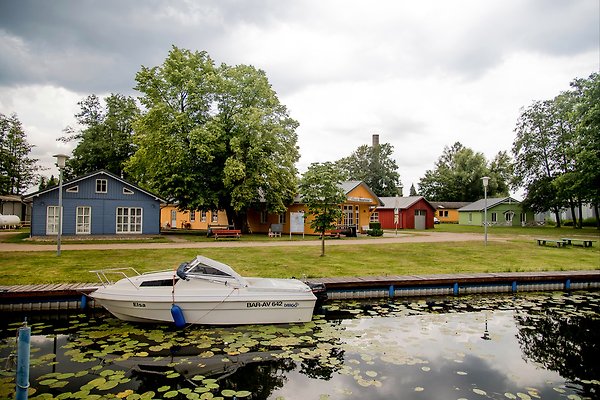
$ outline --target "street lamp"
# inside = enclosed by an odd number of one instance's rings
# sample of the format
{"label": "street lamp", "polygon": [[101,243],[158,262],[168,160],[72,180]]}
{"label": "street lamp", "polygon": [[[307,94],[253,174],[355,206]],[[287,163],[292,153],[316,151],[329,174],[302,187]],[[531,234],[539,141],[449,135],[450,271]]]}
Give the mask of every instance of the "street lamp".
{"label": "street lamp", "polygon": [[53,156],[58,160],[56,164],[59,170],[59,197],[58,204],[59,210],[57,242],[57,256],[61,256],[61,238],[63,222],[62,190],[63,180],[63,172],[66,162],[69,157],[63,154],[57,154]]}
{"label": "street lamp", "polygon": [[482,178],[484,189],[484,228],[485,246],[487,246],[487,190],[490,178],[486,176]]}

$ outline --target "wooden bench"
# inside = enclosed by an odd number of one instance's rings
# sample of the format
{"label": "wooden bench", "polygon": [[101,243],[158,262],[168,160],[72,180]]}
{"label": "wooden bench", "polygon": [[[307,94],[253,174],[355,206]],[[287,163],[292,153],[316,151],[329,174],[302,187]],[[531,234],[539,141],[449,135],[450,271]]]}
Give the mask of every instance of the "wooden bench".
{"label": "wooden bench", "polygon": [[324,237],[341,238],[341,234],[342,230],[338,229],[334,229],[336,230],[329,230],[325,231],[323,235],[321,235],[321,237],[326,236]]}
{"label": "wooden bench", "polygon": [[215,240],[219,238],[235,238],[239,239],[241,236],[241,231],[239,230],[221,229],[219,230],[212,230],[212,234],[214,235]]}
{"label": "wooden bench", "polygon": [[547,239],[537,238],[539,239],[535,239],[540,246],[545,246],[547,242],[548,243],[555,244],[556,247],[562,247],[566,246],[567,243],[561,239]]}
{"label": "wooden bench", "polygon": [[562,241],[567,245],[579,246],[586,247],[592,247],[593,243],[595,240],[586,239],[572,238],[561,238]]}

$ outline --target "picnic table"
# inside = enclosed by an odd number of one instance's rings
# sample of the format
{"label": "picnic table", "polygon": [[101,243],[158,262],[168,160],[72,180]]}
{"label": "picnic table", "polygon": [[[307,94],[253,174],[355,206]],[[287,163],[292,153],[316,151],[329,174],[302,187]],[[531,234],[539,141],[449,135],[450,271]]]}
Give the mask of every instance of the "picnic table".
{"label": "picnic table", "polygon": [[576,238],[561,238],[561,240],[565,242],[568,245],[572,245],[586,247],[592,247],[593,242],[595,242],[595,240]]}
{"label": "picnic table", "polygon": [[218,230],[212,230],[212,234],[214,235],[215,240],[219,239],[220,238],[235,238],[239,239],[241,236],[241,232],[240,230],[228,229],[220,229]]}
{"label": "picnic table", "polygon": [[564,240],[560,239],[552,239],[538,238],[534,240],[536,240],[539,246],[544,246],[548,243],[553,244],[557,247],[565,247],[567,243]]}

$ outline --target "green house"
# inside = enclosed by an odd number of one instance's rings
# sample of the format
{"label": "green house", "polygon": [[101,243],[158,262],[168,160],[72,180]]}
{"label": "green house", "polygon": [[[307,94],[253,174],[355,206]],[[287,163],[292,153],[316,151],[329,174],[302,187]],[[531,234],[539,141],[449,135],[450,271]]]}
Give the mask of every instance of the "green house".
{"label": "green house", "polygon": [[[487,222],[488,226],[523,226],[534,223],[534,214],[531,212],[524,212],[519,201],[509,197],[502,198],[487,198]],[[483,226],[486,203],[484,198],[459,209],[459,225],[466,225]]]}

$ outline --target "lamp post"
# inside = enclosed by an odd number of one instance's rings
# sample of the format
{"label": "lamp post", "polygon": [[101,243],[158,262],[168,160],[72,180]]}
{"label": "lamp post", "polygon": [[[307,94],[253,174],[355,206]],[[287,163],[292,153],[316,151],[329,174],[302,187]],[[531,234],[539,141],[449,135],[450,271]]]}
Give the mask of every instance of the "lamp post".
{"label": "lamp post", "polygon": [[487,190],[490,178],[486,176],[482,178],[484,189],[484,241],[486,247],[487,245]]}
{"label": "lamp post", "polygon": [[57,158],[57,164],[59,171],[59,195],[58,206],[59,210],[58,217],[58,223],[57,246],[57,256],[61,256],[61,240],[63,220],[62,194],[63,176],[63,172],[66,162],[69,157],[63,154],[57,154],[53,156]]}

